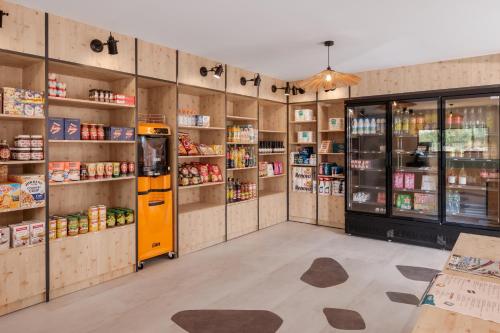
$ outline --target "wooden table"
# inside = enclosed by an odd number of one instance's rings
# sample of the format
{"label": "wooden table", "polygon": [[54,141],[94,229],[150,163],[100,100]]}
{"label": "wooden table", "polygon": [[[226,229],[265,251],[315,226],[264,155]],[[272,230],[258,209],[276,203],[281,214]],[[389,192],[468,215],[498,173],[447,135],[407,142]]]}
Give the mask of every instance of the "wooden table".
{"label": "wooden table", "polygon": [[[412,333],[496,333],[500,333],[500,324],[453,312],[428,305],[422,305],[416,323]],[[461,233],[450,255],[456,254],[491,259],[500,259],[500,238],[483,236]],[[451,275],[462,276],[471,279],[481,280],[491,282],[500,283],[498,278],[480,276],[471,274],[454,271],[447,268],[448,261],[442,272]]]}

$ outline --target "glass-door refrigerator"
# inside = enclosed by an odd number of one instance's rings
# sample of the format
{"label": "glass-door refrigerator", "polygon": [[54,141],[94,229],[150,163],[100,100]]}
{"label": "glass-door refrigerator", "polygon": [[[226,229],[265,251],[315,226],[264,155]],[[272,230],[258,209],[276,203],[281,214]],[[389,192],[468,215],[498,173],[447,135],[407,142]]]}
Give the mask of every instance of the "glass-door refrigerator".
{"label": "glass-door refrigerator", "polygon": [[499,213],[500,202],[499,197],[499,117],[500,107],[498,95],[478,95],[467,97],[447,98],[443,99],[445,135],[443,146],[445,157],[445,223],[458,224],[469,227],[490,228],[500,228]]}
{"label": "glass-door refrigerator", "polygon": [[386,147],[387,143],[386,131],[388,106],[385,102],[380,104],[373,104],[347,107],[347,119],[348,123],[347,144],[347,166],[347,184],[348,188],[347,195],[347,211],[381,214],[386,215],[386,191],[387,169],[388,165],[386,157],[387,153]]}
{"label": "glass-door refrigerator", "polygon": [[392,198],[391,215],[398,218],[439,221],[439,172],[441,144],[439,131],[438,102],[437,98],[429,100],[396,100],[391,102],[392,118],[391,164],[392,178]]}

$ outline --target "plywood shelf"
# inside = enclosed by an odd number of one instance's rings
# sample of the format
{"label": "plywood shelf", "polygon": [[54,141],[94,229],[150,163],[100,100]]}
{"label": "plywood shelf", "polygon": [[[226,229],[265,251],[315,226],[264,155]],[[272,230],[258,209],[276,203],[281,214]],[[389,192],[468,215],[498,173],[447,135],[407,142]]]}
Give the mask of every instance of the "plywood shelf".
{"label": "plywood shelf", "polygon": [[263,198],[263,197],[275,195],[280,194],[286,194],[286,191],[270,191],[267,190],[263,191],[259,191],[259,198]]}
{"label": "plywood shelf", "polygon": [[205,202],[194,202],[196,203],[181,204],[178,206],[178,210],[179,214],[189,213],[200,210],[213,208],[217,207],[224,206],[224,204],[220,204]]}
{"label": "plywood shelf", "polygon": [[212,182],[208,183],[206,183],[195,185],[181,186],[177,187],[180,189],[178,190],[184,190],[196,188],[208,187],[212,186],[223,185],[226,183],[224,182]]}
{"label": "plywood shelf", "polygon": [[252,143],[236,142],[226,142],[227,145],[256,145],[259,143]]}
{"label": "plywood shelf", "polygon": [[342,156],[346,154],[344,153],[317,153],[320,155],[342,155]]}
{"label": "plywood shelf", "polygon": [[254,198],[250,199],[237,202],[229,203],[227,203],[228,208],[230,206],[234,206],[247,203],[251,202],[256,201],[259,199],[257,198]]}
{"label": "plywood shelf", "polygon": [[80,99],[55,97],[49,96],[48,101],[49,99],[49,104],[56,105],[72,107],[88,108],[99,109],[134,109],[135,105],[118,104],[116,103],[102,102]]}
{"label": "plywood shelf", "polygon": [[118,181],[135,179],[137,177],[133,176],[122,176],[124,177],[110,178],[97,179],[89,180],[74,181],[68,182],[55,182],[49,183],[49,186],[66,186],[77,185],[93,183],[101,183],[105,182]]}
{"label": "plywood shelf", "polygon": [[22,115],[4,114],[0,114],[0,119],[3,120],[21,120],[25,121],[36,120],[45,120],[45,117],[43,116],[28,116]]}
{"label": "plywood shelf", "polygon": [[259,176],[259,179],[263,179],[278,178],[286,176],[286,173],[282,174],[269,176]]}
{"label": "plywood shelf", "polygon": [[104,140],[49,140],[49,143],[71,143],[76,144],[74,143],[83,144],[133,144],[136,142],[134,141],[128,141],[130,140],[124,141]]}
{"label": "plywood shelf", "polygon": [[129,227],[129,228],[135,225],[135,223],[129,223],[131,224],[119,225],[114,226],[116,227],[108,228],[94,232],[90,232],[90,231],[84,234],[80,234],[73,236],[69,236],[69,235],[65,237],[53,239],[49,241],[51,245],[52,244],[69,242],[73,240],[84,238],[92,237],[97,235],[101,235],[104,233],[119,229],[120,228],[125,228]]}
{"label": "plywood shelf", "polygon": [[318,121],[316,120],[304,120],[302,121],[290,121],[290,124],[310,124],[315,123]]}
{"label": "plywood shelf", "polygon": [[314,142],[303,143],[299,142],[291,142],[288,144],[293,145],[315,145],[318,143]]}
{"label": "plywood shelf", "polygon": [[254,117],[237,116],[231,115],[227,115],[226,118],[227,120],[240,121],[257,121],[258,119]]}
{"label": "plywood shelf", "polygon": [[342,130],[319,130],[320,133],[343,133],[346,131]]}
{"label": "plywood shelf", "polygon": [[259,153],[259,156],[278,156],[287,155],[287,153],[285,152],[281,153]]}
{"label": "plywood shelf", "polygon": [[21,165],[40,164],[44,164],[45,162],[45,160],[31,160],[27,161],[17,160],[12,160],[10,161],[0,161],[0,165]]}
{"label": "plywood shelf", "polygon": [[180,155],[179,154],[178,159],[185,159],[202,158],[225,158],[225,155]]}
{"label": "plywood shelf", "polygon": [[194,130],[213,130],[217,131],[221,130],[225,130],[225,128],[223,127],[210,127],[192,126],[178,126],[179,129]]}
{"label": "plywood shelf", "polygon": [[17,208],[3,209],[0,210],[0,213],[6,213],[22,211],[31,210],[40,209],[45,208],[45,204],[43,204],[43,205],[35,207],[21,207]]}
{"label": "plywood shelf", "polygon": [[287,132],[288,131],[278,130],[259,130],[259,133],[269,133],[282,134],[286,134]]}
{"label": "plywood shelf", "polygon": [[257,169],[257,166],[254,166],[252,167],[235,168],[228,168],[225,170],[230,171],[234,171],[249,170]]}

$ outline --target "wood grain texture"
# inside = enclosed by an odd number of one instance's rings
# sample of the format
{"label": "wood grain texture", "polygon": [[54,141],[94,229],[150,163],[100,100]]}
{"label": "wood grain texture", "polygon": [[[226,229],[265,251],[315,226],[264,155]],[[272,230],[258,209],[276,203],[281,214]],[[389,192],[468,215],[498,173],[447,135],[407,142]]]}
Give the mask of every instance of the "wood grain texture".
{"label": "wood grain texture", "polygon": [[9,13],[9,16],[4,16],[0,36],[0,48],[40,56],[44,56],[45,52],[45,17],[44,12],[0,0],[0,8],[5,12]]}
{"label": "wood grain texture", "polygon": [[131,224],[93,233],[55,240],[50,242],[50,275],[51,297],[57,297],[130,273],[134,271],[135,263],[135,224]]}
{"label": "wood grain texture", "polygon": [[102,68],[130,73],[135,73],[135,38],[114,32],[112,32],[115,39],[119,40],[118,47],[119,54],[115,55],[108,54],[106,46],[100,54],[95,52],[90,49],[90,42],[94,39],[98,39],[105,43],[109,37],[110,31],[92,26],[55,15],[49,15],[49,57],[55,59],[61,60]]}
{"label": "wood grain texture", "polygon": [[138,75],[176,82],[176,50],[170,48],[140,40],[138,40],[138,50],[137,48],[138,56]]}
{"label": "wood grain texture", "polygon": [[45,247],[42,243],[41,245],[11,249],[0,253],[0,316],[7,313],[38,303],[43,302],[45,294]]}
{"label": "wood grain texture", "polygon": [[330,100],[345,99],[349,98],[349,88],[347,87],[342,87],[340,88],[335,89],[337,90],[327,92],[320,90],[318,93],[318,99],[319,101]]}
{"label": "wood grain texture", "polygon": [[[289,102],[292,103],[311,102],[315,102],[316,100],[316,91],[307,91],[303,94],[300,94],[296,95],[290,94],[289,98]],[[292,88],[294,85],[298,87],[298,86],[297,82],[291,82],[290,85]]]}
{"label": "wood grain texture", "polygon": [[318,224],[320,225],[338,228],[343,230],[345,227],[345,201],[344,197],[336,196],[328,196],[318,195]]}
{"label": "wood grain texture", "polygon": [[276,85],[278,87],[284,87],[286,84],[286,82],[281,80],[264,75],[260,75],[262,80],[259,89],[259,98],[261,99],[280,102],[282,103],[286,103],[287,99],[285,95],[283,90],[279,90],[274,94],[271,89],[272,85]]}
{"label": "wood grain texture", "polygon": [[356,74],[361,77],[361,84],[351,87],[351,93],[352,97],[356,97],[403,93],[444,89],[471,87],[500,84],[500,54],[492,54],[483,56],[436,62],[431,63],[362,72]]}
{"label": "wood grain texture", "polygon": [[226,73],[219,79],[214,77],[210,71],[207,76],[204,77],[200,75],[200,68],[204,66],[209,70],[213,67],[222,63],[217,61],[204,58],[184,52],[179,52],[178,67],[179,65],[178,82],[184,84],[199,87],[208,88],[221,91],[225,91],[225,81]]}
{"label": "wood grain texture", "polygon": [[258,230],[258,204],[257,200],[247,202],[243,202],[236,204],[227,206],[227,236],[228,240],[233,239]]}
{"label": "wood grain texture", "polygon": [[[286,196],[286,192],[282,192],[280,193],[269,193],[265,195],[260,194],[259,203],[259,229],[266,228],[286,221],[287,217]],[[284,178],[286,182],[286,178],[284,177]]]}
{"label": "wood grain texture", "polygon": [[241,85],[240,81],[241,77],[245,77],[247,79],[253,79],[256,73],[252,72],[239,68],[233,66],[227,65],[227,92],[230,93],[248,96],[253,97],[257,97],[257,87],[253,86],[253,82],[247,82],[245,86]]}

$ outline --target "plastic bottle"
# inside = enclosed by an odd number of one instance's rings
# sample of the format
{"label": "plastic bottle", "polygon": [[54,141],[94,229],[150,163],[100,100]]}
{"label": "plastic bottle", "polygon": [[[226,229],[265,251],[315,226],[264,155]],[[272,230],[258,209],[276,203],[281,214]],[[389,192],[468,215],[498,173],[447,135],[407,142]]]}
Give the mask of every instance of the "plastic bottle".
{"label": "plastic bottle", "polygon": [[353,135],[357,135],[358,133],[358,122],[356,118],[353,118],[351,128],[351,134]]}
{"label": "plastic bottle", "polygon": [[409,134],[409,127],[410,119],[409,110],[407,109],[405,109],[402,122],[402,127],[401,131],[403,135],[405,135]]}
{"label": "plastic bottle", "polygon": [[370,120],[369,118],[365,118],[364,123],[364,132],[365,136],[366,134],[370,134]]}
{"label": "plastic bottle", "polygon": [[393,127],[394,131],[394,135],[401,135],[401,129],[402,123],[401,114],[399,109],[397,109],[394,115]]}
{"label": "plastic bottle", "polygon": [[370,124],[370,133],[372,134],[376,134],[377,130],[377,124],[375,118],[372,118]]}

